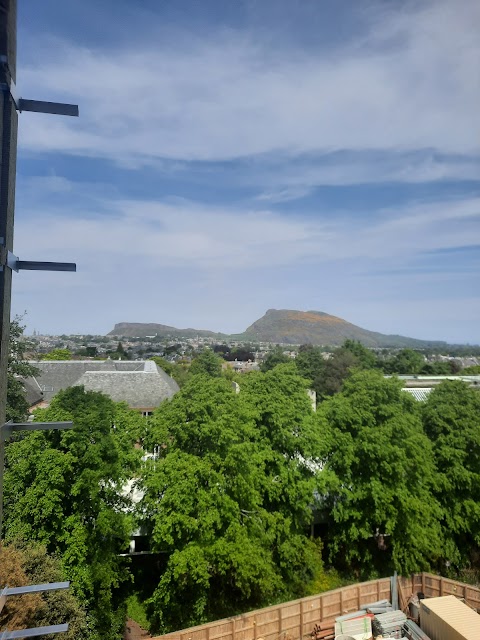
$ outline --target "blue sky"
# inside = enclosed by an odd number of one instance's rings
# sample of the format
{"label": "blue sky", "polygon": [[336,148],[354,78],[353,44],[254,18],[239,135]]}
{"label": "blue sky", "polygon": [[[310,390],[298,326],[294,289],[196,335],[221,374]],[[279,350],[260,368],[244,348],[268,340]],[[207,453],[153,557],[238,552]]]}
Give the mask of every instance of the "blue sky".
{"label": "blue sky", "polygon": [[13,312],[26,312],[27,329],[50,333],[107,333],[116,322],[153,322],[239,333],[271,307],[325,311],[372,330],[447,341],[478,343],[480,239],[479,3],[474,0],[392,1],[292,0],[84,0],[19,0],[17,85],[23,97],[79,103],[80,119],[26,113],[20,114],[15,251],[22,259],[77,261],[78,274],[23,272],[14,277]]}

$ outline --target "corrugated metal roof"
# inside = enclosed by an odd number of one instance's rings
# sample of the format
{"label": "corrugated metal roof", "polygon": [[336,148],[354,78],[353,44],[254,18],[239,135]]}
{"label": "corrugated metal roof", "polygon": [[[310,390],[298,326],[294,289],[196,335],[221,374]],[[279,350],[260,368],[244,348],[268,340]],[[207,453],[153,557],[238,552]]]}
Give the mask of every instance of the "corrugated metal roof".
{"label": "corrugated metal roof", "polygon": [[[462,637],[466,640],[480,640],[480,615],[473,610],[454,596],[450,595],[440,597],[430,598],[421,601],[421,611],[420,615],[421,627],[433,638],[432,631],[428,628],[431,621],[428,619],[431,611],[438,618],[442,620],[444,625],[452,630],[452,635],[448,637]],[[435,629],[440,628],[435,625]],[[440,638],[436,640],[444,640]]]}
{"label": "corrugated metal roof", "polygon": [[421,401],[425,401],[432,390],[432,388],[422,387],[420,388],[403,388],[403,390],[413,396],[416,400]]}

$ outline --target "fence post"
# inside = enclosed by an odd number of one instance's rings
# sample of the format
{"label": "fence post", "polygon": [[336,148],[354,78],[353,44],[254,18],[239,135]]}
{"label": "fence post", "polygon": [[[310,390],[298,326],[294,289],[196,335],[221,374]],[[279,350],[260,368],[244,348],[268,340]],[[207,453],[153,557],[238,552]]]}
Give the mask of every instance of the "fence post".
{"label": "fence post", "polygon": [[235,640],[235,619],[232,619],[232,640]]}
{"label": "fence post", "polygon": [[444,584],[442,576],[440,579],[440,596],[443,596],[444,590]]}
{"label": "fence post", "polygon": [[302,599],[300,602],[300,639],[304,638],[303,637],[304,631],[304,603]]}
{"label": "fence post", "polygon": [[278,608],[278,635],[280,636],[282,633],[282,608],[280,605]]}
{"label": "fence post", "polygon": [[324,608],[323,595],[321,595],[320,598],[320,621],[323,621],[324,613]]}

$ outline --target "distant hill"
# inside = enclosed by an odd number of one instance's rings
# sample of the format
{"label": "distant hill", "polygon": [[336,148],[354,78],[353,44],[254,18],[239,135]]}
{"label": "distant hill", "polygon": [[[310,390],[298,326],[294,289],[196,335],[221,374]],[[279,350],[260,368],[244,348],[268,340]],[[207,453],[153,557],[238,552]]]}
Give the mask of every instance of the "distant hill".
{"label": "distant hill", "polygon": [[179,329],[167,325],[152,323],[131,323],[124,322],[115,324],[115,328],[106,335],[126,337],[147,337],[145,336],[185,337],[193,338],[198,336],[203,337],[209,337],[223,339],[227,337],[225,334],[217,333],[206,330],[199,330],[191,328],[183,329]]}
{"label": "distant hill", "polygon": [[437,343],[395,335],[386,335],[361,328],[335,316],[323,312],[315,311],[278,310],[270,309],[265,315],[246,329],[244,336],[251,340],[290,344],[307,344],[340,345],[347,339],[356,340],[369,347],[415,347],[420,348]]}
{"label": "distant hill", "polygon": [[108,335],[123,337],[143,337],[156,335],[164,337],[209,337],[221,340],[233,339],[238,340],[292,344],[340,345],[347,339],[357,340],[369,347],[399,347],[422,348],[441,345],[446,343],[414,339],[397,335],[386,335],[361,328],[342,319],[323,312],[315,311],[278,310],[270,309],[265,315],[247,328],[243,334],[229,335],[205,330],[187,329],[179,329],[166,325],[150,323],[118,323]]}

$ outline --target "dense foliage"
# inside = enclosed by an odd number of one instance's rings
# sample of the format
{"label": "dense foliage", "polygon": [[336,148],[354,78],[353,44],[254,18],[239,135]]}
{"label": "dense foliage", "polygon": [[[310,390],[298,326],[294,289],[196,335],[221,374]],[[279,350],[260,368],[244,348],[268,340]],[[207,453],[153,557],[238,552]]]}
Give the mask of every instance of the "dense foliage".
{"label": "dense foliage", "polygon": [[[71,600],[53,604],[54,620],[68,618],[76,624],[78,638],[115,640],[121,636],[128,595],[154,632],[164,632],[297,597],[338,584],[339,575],[363,578],[428,569],[453,572],[479,563],[480,548],[480,392],[461,382],[443,381],[422,404],[403,391],[396,373],[437,372],[450,363],[427,363],[421,353],[409,349],[376,353],[351,340],[330,354],[312,345],[303,345],[294,361],[278,347],[267,356],[260,371],[241,375],[222,369],[222,359],[207,348],[188,365],[154,357],[158,364],[181,382],[182,389],[147,419],[101,394],[77,387],[58,393],[48,409],[36,411],[36,420],[74,420],[75,428],[68,431],[43,431],[24,434],[6,447],[5,514],[8,560],[13,581],[63,575],[72,580]],[[133,583],[135,573],[119,554],[126,550],[131,533],[138,527],[147,534],[152,553],[149,590]],[[36,598],[14,613],[16,620],[42,620],[43,602]],[[29,374],[22,361],[23,344],[12,342],[11,380]],[[21,391],[12,384],[12,415],[24,417]],[[142,497],[135,511],[124,488],[134,480]],[[313,410],[309,389],[317,392],[317,411]],[[141,463],[138,442],[148,454]],[[330,577],[323,563],[337,571]],[[318,537],[312,537],[314,515]]]}
{"label": "dense foliage", "polygon": [[[92,633],[89,617],[80,599],[75,596],[72,589],[30,594],[8,598],[5,606],[0,613],[0,629],[7,625],[11,629],[19,629],[61,624],[68,620],[69,630],[62,636],[67,640],[88,640]],[[60,560],[56,557],[47,554],[45,546],[35,543],[16,540],[14,544],[4,546],[0,545],[0,562],[2,582],[10,587],[16,587],[49,582],[59,582],[65,580]]]}
{"label": "dense foliage", "polygon": [[423,431],[418,403],[403,391],[401,383],[395,379],[384,379],[380,373],[367,371],[355,373],[345,384],[342,392],[322,404],[316,416],[319,428],[324,435],[323,472],[320,477],[320,490],[324,500],[324,508],[328,522],[328,544],[331,560],[337,565],[366,577],[373,574],[386,575],[395,569],[403,574],[426,569],[441,556],[442,549],[439,505],[432,495],[437,479],[432,445]]}
{"label": "dense foliage", "polygon": [[84,391],[83,387],[74,387],[57,394],[48,409],[38,411],[37,418],[43,421],[74,421],[74,429],[60,431],[54,430],[33,432],[6,447],[7,470],[5,476],[5,531],[7,539],[35,540],[45,545],[50,553],[59,554],[66,573],[72,581],[74,590],[91,612],[94,628],[100,638],[116,638],[123,625],[124,614],[122,585],[128,578],[128,569],[118,554],[128,546],[131,523],[126,513],[128,503],[121,490],[136,468],[137,458],[133,445],[137,437],[139,417],[123,405],[119,406],[102,394]]}
{"label": "dense foliage", "polygon": [[276,600],[301,595],[304,584],[315,574],[321,564],[318,546],[304,534],[312,517],[311,507],[315,484],[315,475],[302,456],[310,457],[315,449],[315,432],[309,420],[311,409],[303,381],[292,367],[283,369],[279,367],[273,373],[251,375],[238,393],[227,380],[214,375],[195,375],[172,401],[161,406],[155,413],[146,446],[160,450],[158,458],[147,462],[143,475],[144,498],[141,505],[142,515],[150,531],[153,548],[168,553],[167,565],[151,601],[151,613],[155,626],[162,631],[232,614]]}
{"label": "dense foliage", "polygon": [[16,422],[20,422],[26,419],[29,407],[26,399],[25,390],[22,379],[35,375],[37,369],[25,361],[25,353],[28,347],[28,344],[23,337],[23,332],[24,328],[21,323],[21,318],[15,318],[10,325],[10,334],[8,364],[7,381],[7,394],[6,419]]}
{"label": "dense foliage", "polygon": [[447,542],[446,560],[457,568],[471,563],[474,559],[475,551],[480,548],[480,393],[469,388],[464,383],[457,381],[447,381],[433,390],[423,408],[423,420],[426,433],[432,443],[438,474],[437,482],[434,488],[434,495],[441,505],[442,511],[441,522]]}

